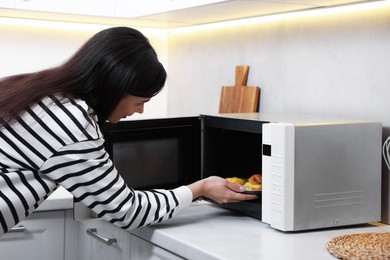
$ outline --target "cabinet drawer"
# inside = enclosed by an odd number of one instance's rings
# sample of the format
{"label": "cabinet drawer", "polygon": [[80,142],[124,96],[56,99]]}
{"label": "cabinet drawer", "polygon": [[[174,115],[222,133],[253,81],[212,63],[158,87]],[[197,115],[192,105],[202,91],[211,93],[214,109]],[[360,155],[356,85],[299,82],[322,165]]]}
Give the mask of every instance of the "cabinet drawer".
{"label": "cabinet drawer", "polygon": [[48,211],[46,212],[37,212],[30,215],[27,219],[22,221],[12,230],[1,237],[0,238],[0,245],[1,259],[4,260],[37,259],[44,260],[64,260],[64,248],[65,211]]}
{"label": "cabinet drawer", "polygon": [[130,233],[117,227],[112,224],[99,219],[91,219],[80,223],[79,236],[79,259],[88,260],[104,260],[108,259],[125,260],[130,260]]}
{"label": "cabinet drawer", "polygon": [[131,235],[131,259],[142,259],[165,260],[181,260],[185,258],[183,258],[154,244],[149,242],[134,235]]}

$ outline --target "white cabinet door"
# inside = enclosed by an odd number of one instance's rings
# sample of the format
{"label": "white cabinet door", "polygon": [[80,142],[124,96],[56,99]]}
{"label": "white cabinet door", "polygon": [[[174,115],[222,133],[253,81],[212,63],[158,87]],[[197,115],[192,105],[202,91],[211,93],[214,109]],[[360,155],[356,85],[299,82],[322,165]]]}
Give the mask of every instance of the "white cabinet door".
{"label": "white cabinet door", "polygon": [[5,260],[35,259],[44,260],[64,260],[64,247],[65,211],[47,211],[45,212],[36,212],[29,216],[28,219],[22,221],[11,231],[0,237],[0,259]]}
{"label": "white cabinet door", "polygon": [[130,18],[137,17],[159,13],[168,12],[183,9],[200,6],[221,2],[225,2],[228,0],[149,0],[145,1],[133,0],[116,0],[115,9],[115,16],[117,17]]}
{"label": "white cabinet door", "polygon": [[77,0],[15,0],[15,9],[36,11],[51,12],[73,14],[87,15],[100,16],[114,16],[114,1],[108,0],[85,0],[81,1]]}
{"label": "white cabinet door", "polygon": [[[79,259],[88,260],[104,260],[108,259],[113,260],[130,260],[130,233],[117,227],[110,223],[97,219],[91,219],[84,222],[80,222],[79,237]],[[112,244],[106,243],[111,239],[116,239],[116,242]],[[88,229],[91,233],[91,229],[93,230],[92,235],[88,234]]]}
{"label": "white cabinet door", "polygon": [[8,8],[13,9],[14,7],[14,0],[0,0],[0,8]]}
{"label": "white cabinet door", "polygon": [[173,253],[151,243],[132,234],[131,239],[131,259],[154,260],[181,260],[185,258],[183,258]]}

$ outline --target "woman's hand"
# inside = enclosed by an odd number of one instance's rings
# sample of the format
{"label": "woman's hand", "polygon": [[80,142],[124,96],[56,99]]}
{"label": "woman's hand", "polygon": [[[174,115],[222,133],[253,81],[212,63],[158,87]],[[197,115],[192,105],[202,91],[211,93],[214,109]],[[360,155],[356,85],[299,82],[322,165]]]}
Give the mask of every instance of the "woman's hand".
{"label": "woman's hand", "polygon": [[237,202],[244,200],[251,200],[259,198],[255,195],[250,195],[241,193],[242,191],[246,191],[244,187],[237,184],[232,183],[223,178],[215,176],[209,177],[196,182],[189,185],[188,186],[191,190],[193,194],[193,199],[198,198],[196,197],[204,196],[220,204],[224,203]]}

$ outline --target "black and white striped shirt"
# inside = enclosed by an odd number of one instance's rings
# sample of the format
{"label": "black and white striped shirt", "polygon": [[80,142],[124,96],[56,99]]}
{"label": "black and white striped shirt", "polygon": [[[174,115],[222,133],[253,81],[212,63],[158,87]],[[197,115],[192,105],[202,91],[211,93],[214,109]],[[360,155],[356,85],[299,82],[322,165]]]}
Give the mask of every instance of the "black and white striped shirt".
{"label": "black and white striped shirt", "polygon": [[124,229],[132,229],[161,221],[171,217],[181,209],[189,206],[192,199],[192,194],[188,187],[183,186],[173,190],[136,191],[128,188],[118,173],[104,148],[104,141],[95,117],[89,114],[89,108],[83,100],[64,99],[60,100],[54,96],[46,98],[26,111],[15,123],[8,125],[0,129],[0,235],[6,232],[31,213],[60,185],[72,193],[74,197],[83,203],[104,219]]}

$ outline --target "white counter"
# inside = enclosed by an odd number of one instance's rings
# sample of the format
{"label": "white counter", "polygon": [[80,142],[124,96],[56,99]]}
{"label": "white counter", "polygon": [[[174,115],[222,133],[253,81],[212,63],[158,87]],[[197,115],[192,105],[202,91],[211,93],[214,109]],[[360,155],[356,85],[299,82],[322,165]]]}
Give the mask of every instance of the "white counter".
{"label": "white counter", "polygon": [[67,191],[66,189],[61,186],[59,186],[40,206],[35,210],[38,211],[42,211],[57,210],[72,209],[73,207],[73,198],[72,194]]}
{"label": "white counter", "polygon": [[190,259],[255,259],[270,260],[289,259],[309,260],[336,259],[326,250],[326,243],[336,236],[353,233],[376,232],[390,232],[390,226],[378,223],[367,224],[358,226],[301,232],[282,232],[274,229],[256,219],[238,214],[228,210],[217,207],[207,202],[196,202],[188,209],[184,210],[172,219],[160,224],[136,230],[132,233],[157,245],[181,256]]}
{"label": "white counter", "polygon": [[[300,232],[282,232],[274,229],[256,219],[244,216],[235,212],[220,208],[208,202],[203,201],[193,203],[190,208],[184,210],[173,218],[160,224],[132,231],[133,234],[182,257],[189,259],[251,259],[274,260],[284,259],[293,260],[317,260],[336,259],[326,250],[326,243],[333,238],[340,235],[356,233],[375,232],[390,232],[390,226],[379,223],[374,223],[356,226]],[[73,209],[73,196],[60,186],[37,210],[39,211]]]}

